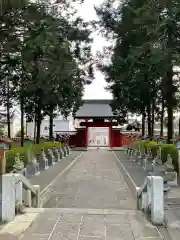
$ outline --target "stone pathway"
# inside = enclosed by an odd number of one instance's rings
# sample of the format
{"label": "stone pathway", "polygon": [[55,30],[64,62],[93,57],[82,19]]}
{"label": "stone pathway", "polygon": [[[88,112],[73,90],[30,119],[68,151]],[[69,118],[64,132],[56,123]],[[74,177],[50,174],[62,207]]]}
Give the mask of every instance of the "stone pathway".
{"label": "stone pathway", "polygon": [[[77,162],[66,175],[58,177],[54,185],[54,190],[49,201],[45,204],[43,209],[29,209],[24,217],[24,221],[30,216],[35,216],[35,220],[25,232],[21,236],[16,239],[27,240],[108,240],[147,240],[151,239],[156,240],[164,239],[156,227],[152,226],[144,217],[142,213],[136,210],[136,201],[133,197],[116,163],[115,157],[112,152],[104,150],[91,150],[93,151],[84,152]],[[15,239],[15,238],[4,238],[1,234],[0,239],[5,240]]]}
{"label": "stone pathway", "polygon": [[117,209],[135,209],[136,206],[128,187],[121,174],[120,173],[115,161],[114,157],[111,152],[104,150],[97,151],[97,150],[85,152],[75,166],[66,175],[61,177],[54,185],[54,192],[50,200],[46,203],[44,207],[51,208],[70,208],[74,207],[79,208],[97,208],[110,209],[108,208]]}

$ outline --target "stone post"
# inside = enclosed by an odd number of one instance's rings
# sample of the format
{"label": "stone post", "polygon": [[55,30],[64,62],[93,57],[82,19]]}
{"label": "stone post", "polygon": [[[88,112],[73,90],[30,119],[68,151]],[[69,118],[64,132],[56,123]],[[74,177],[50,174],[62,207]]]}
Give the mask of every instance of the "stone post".
{"label": "stone post", "polygon": [[163,178],[159,176],[153,176],[151,179],[151,219],[153,223],[159,225],[159,224],[163,224],[164,220],[164,187]]}
{"label": "stone post", "polygon": [[1,177],[2,197],[2,201],[0,211],[0,220],[2,221],[9,222],[13,220],[14,220],[15,216],[15,178],[13,174],[3,174]]}
{"label": "stone post", "polygon": [[0,175],[3,174],[7,173],[6,172],[6,164],[5,151],[4,147],[0,147]]}
{"label": "stone post", "polygon": [[39,175],[40,173],[39,168],[39,164],[36,159],[36,158],[32,152],[30,151],[28,151],[28,160],[27,169],[28,175]]}

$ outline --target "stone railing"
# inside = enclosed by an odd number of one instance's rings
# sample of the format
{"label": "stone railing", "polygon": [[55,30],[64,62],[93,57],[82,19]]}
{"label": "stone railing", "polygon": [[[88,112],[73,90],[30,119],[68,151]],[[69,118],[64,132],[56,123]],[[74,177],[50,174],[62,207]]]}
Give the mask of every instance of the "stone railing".
{"label": "stone railing", "polygon": [[12,221],[15,217],[16,212],[22,212],[25,206],[26,207],[39,207],[40,203],[40,189],[39,185],[31,185],[29,181],[21,174],[14,173],[10,173],[8,174],[4,174],[1,176],[2,180],[2,196],[1,219],[4,222],[8,222]]}
{"label": "stone railing", "polygon": [[163,224],[164,220],[164,195],[163,178],[159,176],[148,176],[145,180],[144,185],[143,183],[142,187],[136,189],[137,191],[137,208],[142,211],[143,211],[149,215],[153,224],[159,225]]}

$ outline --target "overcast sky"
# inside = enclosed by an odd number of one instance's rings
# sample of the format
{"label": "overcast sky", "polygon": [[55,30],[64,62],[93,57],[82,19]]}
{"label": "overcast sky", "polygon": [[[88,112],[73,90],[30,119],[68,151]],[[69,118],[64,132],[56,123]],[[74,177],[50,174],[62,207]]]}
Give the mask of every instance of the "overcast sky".
{"label": "overcast sky", "polygon": [[[87,99],[111,99],[112,97],[110,93],[106,91],[105,91],[104,87],[106,87],[106,83],[102,74],[99,71],[95,73],[95,78],[92,84],[86,87],[85,92],[84,98]],[[104,1],[102,0],[85,0],[80,9],[79,8],[79,13],[82,18],[87,21],[98,19],[97,18],[94,8],[94,5],[98,5],[102,3]],[[94,42],[93,44],[92,51],[94,55],[96,51],[101,51],[104,45],[106,45],[106,41],[100,36],[99,36],[95,33],[93,33]]]}

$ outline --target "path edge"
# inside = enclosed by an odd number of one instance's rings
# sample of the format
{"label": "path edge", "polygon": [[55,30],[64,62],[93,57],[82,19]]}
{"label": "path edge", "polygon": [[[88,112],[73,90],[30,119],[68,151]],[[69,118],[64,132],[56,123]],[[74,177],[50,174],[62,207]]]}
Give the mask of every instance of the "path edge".
{"label": "path edge", "polygon": [[136,199],[137,194],[136,191],[137,187],[140,187],[138,186],[137,186],[135,182],[132,178],[129,173],[125,168],[121,162],[121,160],[119,159],[114,151],[112,151],[113,154],[116,160],[116,162],[122,175],[128,186],[129,187],[134,199]]}

